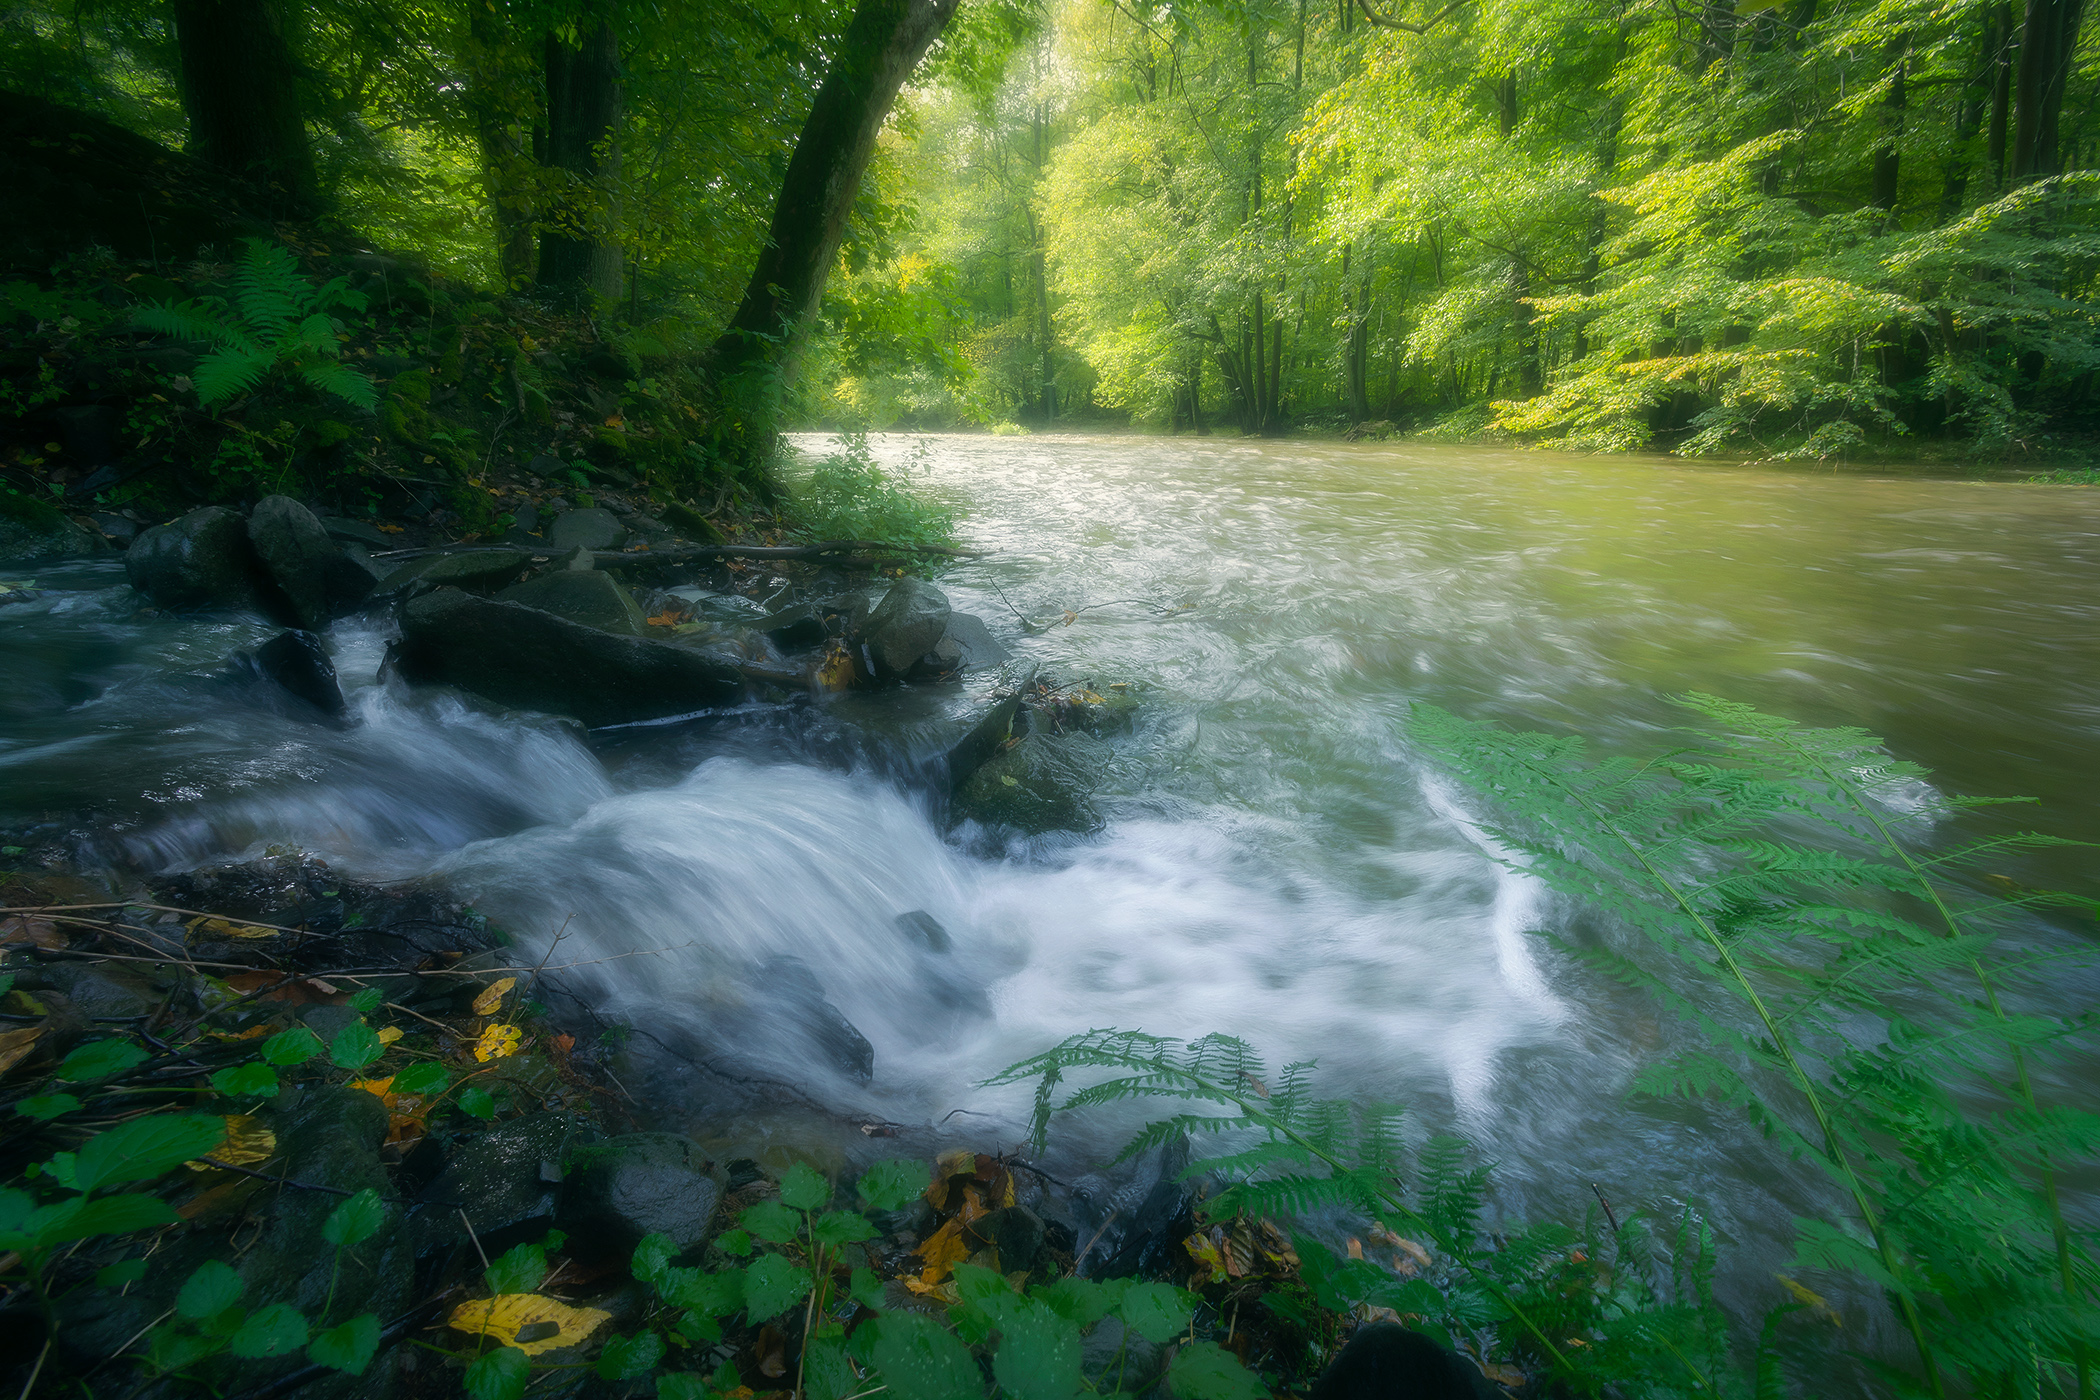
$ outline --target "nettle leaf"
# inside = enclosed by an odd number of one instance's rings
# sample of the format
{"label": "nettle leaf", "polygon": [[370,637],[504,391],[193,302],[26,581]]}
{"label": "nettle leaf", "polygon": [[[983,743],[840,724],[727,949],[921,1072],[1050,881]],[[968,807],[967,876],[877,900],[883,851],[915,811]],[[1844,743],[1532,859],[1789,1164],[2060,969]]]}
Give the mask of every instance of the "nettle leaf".
{"label": "nettle leaf", "polygon": [[235,1355],[251,1359],[263,1359],[285,1355],[304,1347],[310,1335],[305,1316],[288,1304],[274,1302],[250,1314],[231,1338],[229,1348]]}
{"label": "nettle leaf", "polygon": [[379,1009],[384,1000],[383,991],[377,987],[366,987],[348,997],[346,1004],[361,1016],[367,1016]]}
{"label": "nettle leaf", "polygon": [[1127,1324],[1143,1338],[1156,1344],[1163,1344],[1187,1329],[1193,1314],[1193,1300],[1181,1289],[1158,1283],[1139,1283],[1131,1286],[1121,1299],[1120,1312]]}
{"label": "nettle leaf", "polygon": [[785,1244],[796,1240],[803,1220],[797,1212],[778,1202],[762,1202],[740,1213],[739,1221],[744,1228],[759,1239],[773,1244]]}
{"label": "nettle leaf", "polygon": [[89,1043],[74,1050],[61,1062],[56,1075],[61,1081],[86,1082],[107,1079],[137,1066],[148,1058],[147,1051],[124,1040],[104,1040]]}
{"label": "nettle leaf", "polygon": [[323,1227],[323,1236],[328,1243],[341,1247],[352,1247],[362,1242],[379,1230],[386,1220],[387,1209],[376,1190],[366,1188],[346,1200],[331,1213]]}
{"label": "nettle leaf", "polygon": [[109,1185],[157,1177],[183,1163],[213,1152],[227,1133],[223,1117],[182,1114],[160,1114],[139,1118],[89,1139],[73,1156],[71,1185],[84,1193]]}
{"label": "nettle leaf", "polygon": [[845,1339],[838,1335],[819,1335],[806,1345],[802,1359],[802,1374],[807,1400],[843,1400],[856,1394],[861,1388],[848,1360]]}
{"label": "nettle leaf", "polygon": [[814,1211],[828,1204],[832,1195],[831,1187],[825,1177],[804,1163],[796,1162],[781,1180],[780,1199],[783,1204],[801,1211]]}
{"label": "nettle leaf", "polygon": [[697,1270],[673,1270],[664,1287],[666,1301],[706,1318],[719,1318],[729,1316],[745,1305],[746,1271],[738,1270],[714,1274],[701,1273]]}
{"label": "nettle leaf", "polygon": [[395,1076],[393,1090],[398,1094],[425,1096],[442,1093],[451,1083],[451,1073],[441,1064],[434,1062],[422,1062],[408,1067]]}
{"label": "nettle leaf", "polygon": [[[1002,1340],[993,1359],[994,1375],[1004,1390],[1016,1400],[1068,1400],[1080,1389],[1082,1352],[1080,1328],[1040,1303],[1027,1301],[1020,1310],[1011,1311],[1001,1322]],[[1177,1388],[1175,1400],[1187,1400]]]}
{"label": "nettle leaf", "polygon": [[220,1093],[239,1098],[273,1098],[279,1093],[280,1087],[276,1071],[267,1064],[251,1062],[215,1072],[210,1076],[210,1082]]}
{"label": "nettle leaf", "polygon": [[744,1257],[752,1252],[754,1245],[751,1234],[744,1230],[738,1229],[723,1232],[717,1239],[715,1243],[726,1252],[737,1257]]}
{"label": "nettle leaf", "polygon": [[496,1105],[493,1096],[487,1091],[478,1087],[470,1087],[461,1091],[456,1102],[462,1111],[474,1117],[485,1120],[493,1119],[496,1111]]}
{"label": "nettle leaf", "polygon": [[332,1063],[344,1069],[360,1070],[381,1058],[385,1052],[385,1046],[370,1027],[360,1022],[349,1025],[337,1034],[329,1049]]}
{"label": "nettle leaf", "polygon": [[630,1338],[616,1334],[607,1341],[595,1366],[596,1373],[602,1380],[613,1381],[630,1380],[646,1374],[662,1359],[666,1348],[662,1338],[654,1331],[644,1331]]}
{"label": "nettle leaf", "polygon": [[657,1233],[644,1237],[636,1246],[630,1262],[630,1271],[634,1277],[659,1288],[672,1259],[678,1251],[672,1238],[668,1234]]}
{"label": "nettle leaf", "polygon": [[876,1238],[879,1233],[866,1218],[856,1213],[833,1211],[817,1217],[811,1226],[811,1239],[817,1243],[832,1248],[848,1243]]}
{"label": "nettle leaf", "polygon": [[38,1210],[29,1220],[30,1232],[37,1248],[108,1235],[120,1235],[177,1223],[180,1217],[163,1201],[151,1195],[128,1194],[93,1199],[79,1198]]}
{"label": "nettle leaf", "polygon": [[745,1271],[744,1292],[747,1315],[754,1324],[770,1320],[801,1299],[813,1285],[808,1271],[793,1265],[781,1255],[768,1254],[759,1258]]}
{"label": "nettle leaf", "polygon": [[1061,1316],[1083,1327],[1089,1326],[1106,1316],[1112,1305],[1111,1297],[1099,1283],[1074,1277],[1067,1277],[1047,1286],[1042,1286],[1032,1290],[1032,1295]]}
{"label": "nettle leaf", "polygon": [[241,1278],[230,1266],[220,1261],[214,1260],[201,1265],[184,1284],[178,1293],[175,1305],[178,1316],[194,1321],[200,1321],[217,1316],[238,1302],[244,1288]]}
{"label": "nettle leaf", "polygon": [[313,1363],[352,1375],[361,1375],[372,1360],[382,1336],[382,1327],[376,1315],[365,1314],[319,1334],[307,1346],[307,1356]]}
{"label": "nettle leaf", "polygon": [[683,1372],[658,1375],[656,1394],[658,1400],[709,1400],[714,1393],[706,1378],[694,1373]]}
{"label": "nettle leaf", "polygon": [[545,1279],[548,1269],[543,1247],[538,1244],[526,1243],[512,1247],[491,1263],[484,1275],[488,1287],[497,1295],[523,1294],[535,1292]]}
{"label": "nettle leaf", "polygon": [[886,1311],[887,1304],[884,1286],[881,1280],[870,1268],[856,1266],[850,1273],[849,1295],[861,1306],[876,1314]]}
{"label": "nettle leaf", "polygon": [[18,1101],[15,1106],[15,1113],[40,1121],[48,1121],[77,1110],[82,1106],[81,1100],[69,1094],[60,1093],[47,1095],[34,1096]]}
{"label": "nettle leaf", "polygon": [[531,1362],[525,1353],[513,1347],[503,1346],[487,1352],[467,1367],[461,1382],[472,1400],[521,1400],[531,1373]]}
{"label": "nettle leaf", "polygon": [[1269,1394],[1267,1387],[1232,1355],[1213,1342],[1203,1341],[1178,1347],[1169,1371],[1170,1387],[1176,1400],[1261,1400]]}
{"label": "nettle leaf", "polygon": [[956,1263],[953,1274],[957,1295],[963,1303],[986,1314],[997,1325],[1004,1326],[1009,1317],[1023,1315],[1034,1304],[1017,1293],[1004,1277],[993,1270],[966,1263]]}
{"label": "nettle leaf", "polygon": [[307,1027],[300,1026],[279,1033],[265,1040],[261,1048],[261,1056],[271,1064],[282,1067],[293,1067],[304,1063],[321,1053],[325,1047],[316,1033]]}
{"label": "nettle leaf", "polygon": [[878,1211],[890,1211],[899,1209],[923,1194],[929,1184],[930,1174],[924,1163],[900,1159],[889,1159],[872,1164],[858,1182],[858,1192],[868,1208]]}
{"label": "nettle leaf", "polygon": [[853,1346],[874,1368],[893,1393],[917,1400],[981,1400],[984,1384],[976,1361],[962,1342],[932,1319],[916,1313],[893,1312],[863,1325],[853,1336]]}

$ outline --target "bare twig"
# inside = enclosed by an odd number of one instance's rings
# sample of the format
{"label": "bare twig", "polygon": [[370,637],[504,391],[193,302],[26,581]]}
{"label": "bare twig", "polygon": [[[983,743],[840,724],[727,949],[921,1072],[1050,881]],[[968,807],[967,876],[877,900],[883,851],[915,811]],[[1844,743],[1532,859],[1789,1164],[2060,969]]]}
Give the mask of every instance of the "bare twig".
{"label": "bare twig", "polygon": [[1073,1267],[1075,1275],[1095,1245],[1120,1213],[1120,1209],[1111,1211],[1074,1259]]}
{"label": "bare twig", "polygon": [[490,1267],[490,1262],[464,1209],[460,1207],[457,1211],[482,1262],[485,1270]]}

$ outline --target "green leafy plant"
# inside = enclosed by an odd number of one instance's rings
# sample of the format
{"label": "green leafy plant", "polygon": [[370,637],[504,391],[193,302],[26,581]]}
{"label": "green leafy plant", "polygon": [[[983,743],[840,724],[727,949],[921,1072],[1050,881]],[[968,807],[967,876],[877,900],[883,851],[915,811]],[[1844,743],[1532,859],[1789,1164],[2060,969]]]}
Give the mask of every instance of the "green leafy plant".
{"label": "green leafy plant", "polygon": [[953,545],[956,517],[953,509],[914,492],[911,478],[922,470],[929,448],[921,441],[902,470],[892,470],[875,461],[865,433],[848,433],[834,439],[839,450],[817,461],[794,490],[792,514],[802,535],[821,540],[869,540],[892,544]]}
{"label": "green leafy plant", "polygon": [[136,319],[139,327],[210,348],[192,376],[200,404],[208,410],[224,405],[276,373],[288,373],[314,389],[370,411],[378,401],[370,379],[340,362],[337,336],[344,328],[330,313],[339,309],[363,311],[366,299],[341,277],[316,287],[299,274],[296,260],[288,250],[266,239],[250,238],[232,279],[232,299],[211,298],[139,308]]}
{"label": "green leafy plant", "polygon": [[2054,899],[2031,891],[1986,896],[1958,882],[1980,863],[2058,840],[2013,832],[1928,854],[1923,838],[1932,825],[1987,801],[1933,794],[1920,768],[1888,759],[1878,739],[1858,729],[1810,729],[1705,695],[1682,702],[1708,723],[1658,759],[1588,758],[1581,739],[1510,733],[1417,706],[1410,731],[1495,812],[1487,828],[1517,866],[1610,915],[1630,938],[1566,949],[1568,955],[1653,996],[1701,1031],[1704,1043],[1645,1071],[1638,1092],[1730,1104],[1790,1153],[1822,1170],[1845,1208],[1796,1221],[1796,1267],[1851,1276],[1884,1293],[1912,1340],[1914,1369],[1897,1378],[1905,1393],[2088,1393],[2100,1327],[2091,1254],[2060,1208],[2058,1182],[2065,1171],[2088,1169],[2100,1141],[2100,1118],[2038,1097],[2033,1062],[2059,1059],[2091,1034],[2086,1018],[2041,1012],[2027,993],[2086,952],[2000,949],[1995,939],[2007,912]]}

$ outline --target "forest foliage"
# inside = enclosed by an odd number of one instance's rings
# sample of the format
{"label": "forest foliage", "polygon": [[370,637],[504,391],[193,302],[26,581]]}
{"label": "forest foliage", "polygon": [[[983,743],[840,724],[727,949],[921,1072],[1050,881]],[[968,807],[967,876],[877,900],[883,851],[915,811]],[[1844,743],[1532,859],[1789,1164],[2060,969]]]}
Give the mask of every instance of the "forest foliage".
{"label": "forest foliage", "polygon": [[[2090,430],[2100,338],[2097,310],[2100,69],[2083,0],[1459,0],[1163,0],[986,0],[962,5],[897,103],[855,200],[812,341],[761,394],[790,418],[851,428],[1122,420],[1196,431],[1392,423],[1586,449],[1665,447],[1824,457],[1914,434],[1954,436],[1997,454]],[[179,39],[185,14],[238,9],[293,63],[300,153],[228,155],[282,174],[287,200],[324,203],[373,240],[487,289],[592,293],[606,316],[705,336],[729,324],[767,234],[797,134],[862,5],[692,7],[572,0],[189,0],[25,1],[0,20],[0,84],[102,113],[173,144],[204,142],[202,74],[185,81]]]}

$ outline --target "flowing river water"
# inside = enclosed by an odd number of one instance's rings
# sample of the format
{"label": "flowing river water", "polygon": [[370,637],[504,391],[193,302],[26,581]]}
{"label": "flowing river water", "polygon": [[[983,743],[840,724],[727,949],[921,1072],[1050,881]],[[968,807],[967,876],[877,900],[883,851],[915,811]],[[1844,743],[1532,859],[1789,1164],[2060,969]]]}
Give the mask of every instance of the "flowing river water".
{"label": "flowing river water", "polygon": [[[1581,1211],[1594,1182],[1623,1206],[1698,1202],[1753,1278],[1784,1261],[1788,1218],[1814,1191],[1733,1120],[1626,1097],[1628,1079],[1681,1034],[1644,1001],[1579,972],[1533,934],[1579,917],[1490,858],[1467,805],[1403,737],[1415,700],[1514,726],[1586,734],[1603,752],[1654,753],[1680,718],[1668,695],[1706,690],[1812,723],[1864,725],[1952,792],[2039,797],[2022,820],[2061,837],[2100,838],[2100,493],[2019,484],[1773,471],[1435,446],[1060,436],[888,438],[876,454],[964,512],[965,542],[987,553],[943,573],[941,587],[1052,676],[1135,689],[1143,717],[1098,772],[1105,830],[1004,848],[942,830],[909,761],[980,701],[985,683],[584,737],[568,726],[377,683],[385,624],[340,622],[330,638],[356,720],[335,732],[230,703],[204,678],[233,650],[270,634],[260,622],[137,620],[119,568],[106,562],[40,571],[45,598],[0,610],[0,820],[81,811],[102,847],[139,868],[178,868],[290,843],[370,879],[440,875],[536,949],[552,939],[613,1021],[674,1030],[772,956],[799,956],[876,1050],[871,1084],[777,1070],[833,1115],[948,1126],[973,1144],[1018,1142],[1024,1095],[978,1087],[984,1076],[1077,1030],[1115,1026],[1180,1036],[1230,1030],[1281,1063],[1314,1059],[1332,1092],[1409,1104],[1423,1126],[1463,1131],[1497,1164],[1497,1206],[1515,1216]],[[2022,882],[2094,891],[2082,854],[2056,851],[1997,869]],[[896,914],[928,910],[954,940],[938,961],[896,934]],[[811,1132],[814,1119],[765,1102],[740,1106],[749,1133]],[[2022,938],[2069,944],[2093,932],[2071,916],[2021,929]],[[991,1015],[957,1015],[943,988],[982,988]],[[2095,990],[2073,977],[2056,990],[2071,1005]],[[2084,1100],[2093,1086],[2076,1078],[2050,1090]]]}

